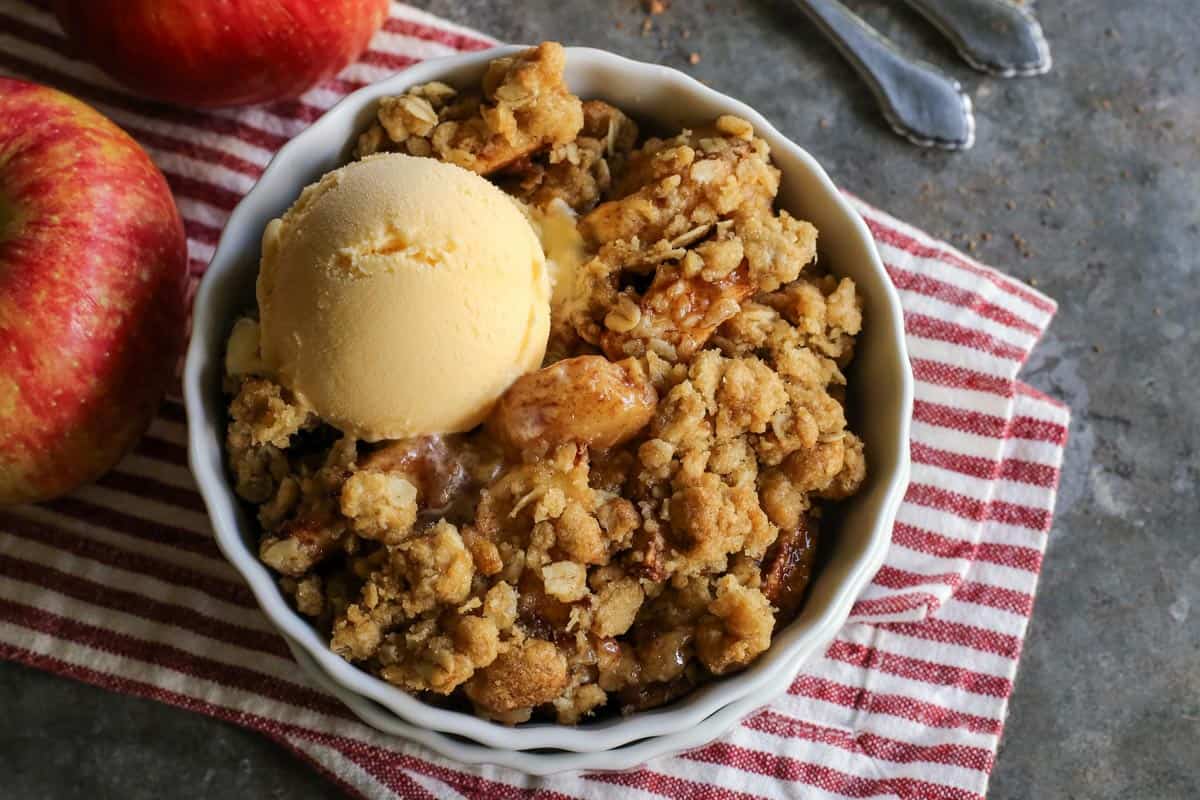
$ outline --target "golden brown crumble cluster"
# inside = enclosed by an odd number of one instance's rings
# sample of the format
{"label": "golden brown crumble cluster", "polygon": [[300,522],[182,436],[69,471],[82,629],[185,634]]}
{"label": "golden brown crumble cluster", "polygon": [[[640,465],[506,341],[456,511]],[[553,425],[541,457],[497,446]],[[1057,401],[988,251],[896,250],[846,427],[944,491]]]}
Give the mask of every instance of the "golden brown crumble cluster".
{"label": "golden brown crumble cluster", "polygon": [[746,667],[770,646],[773,631],[797,613],[814,566],[823,503],[853,495],[866,475],[862,441],[846,427],[844,374],[863,320],[854,282],[816,270],[816,229],[773,207],[780,177],[765,143],[744,120],[721,116],[710,128],[643,140],[630,117],[600,101],[580,102],[563,83],[563,48],[545,44],[491,65],[478,92],[431,83],[380,103],[379,119],[358,142],[359,157],[385,149],[436,157],[476,170],[536,209],[563,202],[574,210],[590,257],[576,279],[577,298],[558,308],[546,367],[516,380],[482,428],[464,435],[423,437],[374,445],[355,441],[324,425],[262,371],[252,346],[253,320],[240,321],[226,359],[231,394],[228,453],[239,494],[259,508],[262,560],[276,571],[299,611],[328,633],[334,651],[396,685],[427,697],[445,696],[495,720],[518,724],[536,713],[572,724],[604,708],[628,712],[667,703],[708,680]]}
{"label": "golden brown crumble cluster", "polygon": [[359,139],[356,149],[357,158],[388,150],[403,151],[415,156],[431,156],[486,175],[510,167],[544,149],[572,144],[584,123],[581,99],[571,94],[562,79],[565,57],[562,47],[548,43],[518,56],[497,59],[488,66],[480,89],[461,92],[438,81],[416,87],[400,96],[381,99],[377,121]]}

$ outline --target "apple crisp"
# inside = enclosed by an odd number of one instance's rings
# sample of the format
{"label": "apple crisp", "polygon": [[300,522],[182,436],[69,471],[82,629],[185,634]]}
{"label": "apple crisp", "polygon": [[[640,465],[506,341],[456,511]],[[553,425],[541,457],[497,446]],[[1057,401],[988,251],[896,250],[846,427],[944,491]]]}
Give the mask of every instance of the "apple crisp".
{"label": "apple crisp", "polygon": [[237,493],[255,507],[261,528],[260,553],[300,612],[328,635],[332,650],[384,680],[431,700],[470,707],[480,716],[515,725],[536,716],[570,724],[602,712],[628,713],[668,703],[705,682],[751,665],[802,607],[831,505],[857,492],[866,472],[863,443],[846,425],[846,374],[862,324],[862,303],[853,282],[817,266],[817,229],[775,206],[781,175],[750,123],[728,115],[667,138],[644,136],[630,116],[600,100],[580,101],[564,84],[564,50],[552,42],[490,64],[479,88],[430,83],[380,102],[377,119],[357,141],[356,158],[387,150],[442,159],[486,176],[537,214],[571,214],[585,254],[567,299],[557,304],[544,368],[515,380],[481,427],[468,433],[369,443],[340,434],[268,376],[255,349],[256,321],[251,313],[235,327],[227,354],[228,454]]}

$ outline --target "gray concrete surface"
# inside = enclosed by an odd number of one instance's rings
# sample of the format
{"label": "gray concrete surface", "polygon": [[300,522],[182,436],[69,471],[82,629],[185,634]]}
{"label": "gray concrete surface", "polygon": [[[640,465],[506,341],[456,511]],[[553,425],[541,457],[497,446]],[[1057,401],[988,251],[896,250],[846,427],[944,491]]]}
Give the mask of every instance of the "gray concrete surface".
{"label": "gray concrete surface", "polygon": [[[990,799],[1200,798],[1200,502],[1196,495],[1200,449],[1200,271],[1196,254],[1200,246],[1200,19],[1195,0],[1042,0],[1039,11],[1054,49],[1055,69],[1044,78],[1009,82],[974,75],[898,0],[850,3],[874,25],[958,75],[969,88],[979,114],[978,146],[967,154],[920,152],[895,137],[880,123],[870,98],[829,45],[783,0],[716,1],[676,0],[651,35],[642,36],[639,0],[522,0],[425,0],[420,6],[509,40],[561,39],[677,66],[749,102],[817,156],[841,185],[935,233],[950,237],[985,260],[1036,284],[1061,302],[1061,314],[1024,375],[1034,385],[1071,403],[1075,416],[1056,524]],[[334,790],[282,751],[254,734],[153,703],[118,696],[7,664],[0,666],[0,796],[13,798],[324,797]]]}

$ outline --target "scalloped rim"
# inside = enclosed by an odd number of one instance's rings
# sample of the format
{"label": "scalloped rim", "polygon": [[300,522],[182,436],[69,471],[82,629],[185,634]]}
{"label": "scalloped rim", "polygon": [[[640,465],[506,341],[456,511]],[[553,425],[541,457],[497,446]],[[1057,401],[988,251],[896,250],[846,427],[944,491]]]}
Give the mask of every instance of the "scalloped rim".
{"label": "scalloped rim", "polygon": [[[908,482],[910,426],[913,388],[899,298],[885,271],[868,228],[811,155],[785,137],[756,111],[673,69],[634,61],[597,49],[568,47],[569,69],[619,69],[633,81],[661,85],[692,98],[701,98],[750,121],[774,148],[784,147],[815,176],[839,212],[845,215],[871,255],[870,267],[882,278],[884,319],[876,312],[872,324],[889,326],[898,372],[901,417],[894,442],[870,442],[873,449],[888,445],[893,452],[890,476],[868,545],[858,556],[836,595],[805,628],[795,622],[756,664],[738,675],[710,684],[669,707],[577,728],[548,723],[507,727],[465,713],[435,708],[342,660],[286,602],[272,575],[245,543],[239,530],[237,503],[224,469],[222,438],[214,433],[220,423],[205,412],[204,370],[223,360],[220,353],[210,352],[203,335],[192,335],[184,373],[185,403],[189,420],[189,461],[213,523],[218,546],[248,584],[267,617],[308,656],[324,678],[377,703],[418,729],[463,736],[501,752],[542,748],[588,753],[612,750],[636,741],[701,728],[686,738],[709,741],[725,730],[709,730],[708,720],[725,707],[761,707],[785,691],[801,662],[826,645],[846,621],[853,603],[881,565],[890,541],[890,530]],[[429,60],[347,96],[279,150],[253,188],[233,211],[196,297],[193,320],[197,332],[214,319],[218,305],[215,277],[235,268],[240,258],[230,232],[246,225],[271,183],[287,181],[290,165],[344,117],[356,115],[376,99],[460,69],[480,67],[500,55],[519,51],[522,46],[507,46],[479,52]],[[462,754],[453,756],[472,763],[496,763]],[[450,756],[447,738],[442,746],[422,742]],[[342,149],[347,143],[340,139],[327,147]]]}

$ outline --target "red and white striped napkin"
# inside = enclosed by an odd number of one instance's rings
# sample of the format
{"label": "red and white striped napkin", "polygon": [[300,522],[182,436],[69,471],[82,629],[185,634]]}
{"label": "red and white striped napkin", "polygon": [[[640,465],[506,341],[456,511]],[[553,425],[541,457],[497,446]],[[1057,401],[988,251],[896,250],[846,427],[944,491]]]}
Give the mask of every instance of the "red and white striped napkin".
{"label": "red and white striped napkin", "polygon": [[[826,654],[805,665],[787,695],[713,745],[624,774],[585,774],[536,779],[498,768],[467,768],[370,729],[304,677],[240,580],[217,551],[203,506],[186,466],[184,413],[177,398],[168,401],[146,437],[117,470],[64,500],[0,511],[0,656],[121,692],[151,697],[258,730],[290,748],[352,795],[374,798],[510,797],[931,798],[982,798],[996,754],[1050,526],[1069,415],[1063,405],[1016,381],[1016,374],[1056,310],[1052,300],[857,200],[903,299],[916,384],[912,483],[897,521],[887,561]],[[399,3],[359,63],[297,101],[253,109],[204,112],[172,110],[136,99],[83,61],[72,58],[57,25],[42,3],[0,0],[0,71],[57,86],[94,104],[136,136],[168,177],[186,222],[193,274],[203,273],[229,212],[261,172],[275,150],[348,92],[428,56],[485,48],[493,41]]]}

